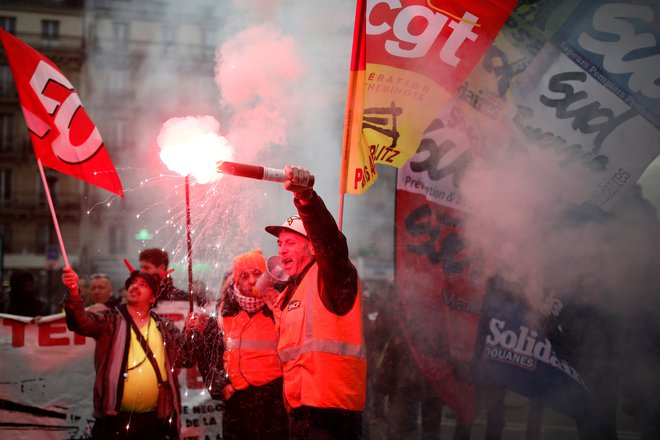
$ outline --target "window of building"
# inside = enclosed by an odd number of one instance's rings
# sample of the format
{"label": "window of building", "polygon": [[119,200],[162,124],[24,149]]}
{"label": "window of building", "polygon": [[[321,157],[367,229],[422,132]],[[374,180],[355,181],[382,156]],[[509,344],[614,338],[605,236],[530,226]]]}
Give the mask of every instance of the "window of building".
{"label": "window of building", "polygon": [[177,36],[177,26],[170,24],[165,24],[162,28],[162,38],[164,46],[170,46],[175,44]]}
{"label": "window of building", "polygon": [[217,38],[217,33],[215,29],[209,28],[201,28],[201,43],[204,48],[211,48],[215,49],[218,43]]}
{"label": "window of building", "polygon": [[15,134],[14,130],[15,114],[0,114],[0,151],[8,151],[13,149],[13,145],[15,141]]}
{"label": "window of building", "polygon": [[0,16],[0,27],[1,27],[7,32],[13,34],[15,34],[16,22],[16,17]]}
{"label": "window of building", "polygon": [[[50,195],[52,200],[54,204],[56,204],[57,194],[57,183],[59,178],[58,173],[50,169],[46,169],[45,172],[46,181],[48,182]],[[38,206],[41,207],[47,206],[48,203],[46,199],[46,195],[43,182],[40,176],[35,179],[37,180],[38,196]]]}
{"label": "window of building", "polygon": [[2,252],[6,254],[6,253],[10,253],[13,251],[12,246],[12,228],[11,224],[0,224],[0,236],[2,239]]}
{"label": "window of building", "polygon": [[12,169],[0,169],[0,206],[5,207],[9,206],[11,204],[12,194]]}
{"label": "window of building", "polygon": [[9,65],[0,65],[0,95],[6,97],[17,96],[16,88],[15,87],[12,74]]}
{"label": "window of building", "polygon": [[38,223],[40,224],[35,224],[36,230],[35,232],[36,234],[35,252],[39,253],[43,252],[45,253],[48,247],[50,239],[50,224],[46,223]]}
{"label": "window of building", "polygon": [[113,22],[113,34],[115,43],[123,45],[127,44],[129,39],[129,34],[130,30],[129,23],[123,22]]}
{"label": "window of building", "polygon": [[110,70],[108,74],[108,91],[111,93],[123,93],[127,91],[129,87],[129,75],[127,71],[121,70],[116,69],[114,70]]}
{"label": "window of building", "polygon": [[126,121],[122,120],[114,120],[109,123],[108,127],[108,131],[105,138],[103,139],[107,139],[106,146],[113,148],[121,149],[125,147],[126,139]]}
{"label": "window of building", "polygon": [[109,252],[112,254],[125,254],[127,249],[127,235],[125,227],[116,225],[112,225],[109,229]]}
{"label": "window of building", "polygon": [[59,39],[59,32],[60,22],[56,20],[42,20],[41,23],[42,24],[41,29],[41,35],[43,40],[55,40]]}

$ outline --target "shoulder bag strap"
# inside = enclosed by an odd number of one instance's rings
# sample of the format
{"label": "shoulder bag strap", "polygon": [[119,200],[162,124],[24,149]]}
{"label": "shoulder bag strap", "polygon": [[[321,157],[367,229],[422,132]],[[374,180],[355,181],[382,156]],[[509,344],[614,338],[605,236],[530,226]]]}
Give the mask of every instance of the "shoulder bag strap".
{"label": "shoulder bag strap", "polygon": [[[143,349],[148,359],[152,365],[155,371],[157,378],[159,384],[163,384],[164,382],[160,373],[160,368],[159,368],[154,355],[149,346],[147,342],[144,338],[136,324],[126,309],[126,313],[124,313],[125,318],[127,319],[135,333],[136,337]],[[149,313],[149,319],[153,318]]]}

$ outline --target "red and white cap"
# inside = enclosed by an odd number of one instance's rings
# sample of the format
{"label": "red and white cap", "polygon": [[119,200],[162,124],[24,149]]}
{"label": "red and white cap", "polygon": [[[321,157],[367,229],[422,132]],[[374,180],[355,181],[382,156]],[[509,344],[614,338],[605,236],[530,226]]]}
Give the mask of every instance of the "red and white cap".
{"label": "red and white cap", "polygon": [[302,221],[299,216],[295,215],[287,218],[285,222],[280,226],[269,226],[265,227],[265,231],[279,238],[280,233],[284,231],[297,233],[301,235],[306,238],[308,238],[307,233],[305,229]]}

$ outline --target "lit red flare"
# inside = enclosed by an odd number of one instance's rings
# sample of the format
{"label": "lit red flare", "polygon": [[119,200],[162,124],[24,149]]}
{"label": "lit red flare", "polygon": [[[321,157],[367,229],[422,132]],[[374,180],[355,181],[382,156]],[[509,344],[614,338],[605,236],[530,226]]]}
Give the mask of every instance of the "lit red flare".
{"label": "lit red flare", "polygon": [[[260,180],[264,180],[276,182],[285,182],[287,178],[283,170],[255,165],[246,164],[227,161],[218,161],[216,169],[218,173],[250,178]],[[309,181],[308,186],[313,186],[315,181],[313,174]]]}
{"label": "lit red flare", "polygon": [[222,176],[215,172],[215,165],[219,160],[232,159],[232,148],[226,138],[220,134],[219,122],[209,115],[196,117],[190,116],[183,118],[173,118],[167,121],[162,127],[157,140],[161,149],[160,154],[161,159],[169,169],[183,176],[191,175],[201,184],[217,180]]}

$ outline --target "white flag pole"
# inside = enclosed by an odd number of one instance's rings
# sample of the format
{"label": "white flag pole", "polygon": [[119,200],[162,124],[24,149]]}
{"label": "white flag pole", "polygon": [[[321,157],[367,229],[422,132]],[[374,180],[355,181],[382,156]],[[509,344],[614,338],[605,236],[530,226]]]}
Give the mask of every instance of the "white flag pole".
{"label": "white flag pole", "polygon": [[44,187],[45,193],[50,209],[55,228],[63,258],[64,259],[65,267],[70,267],[65,249],[63,242],[62,237],[56,215],[52,201],[49,189],[42,164],[40,159],[38,157],[37,161],[42,180]]}

